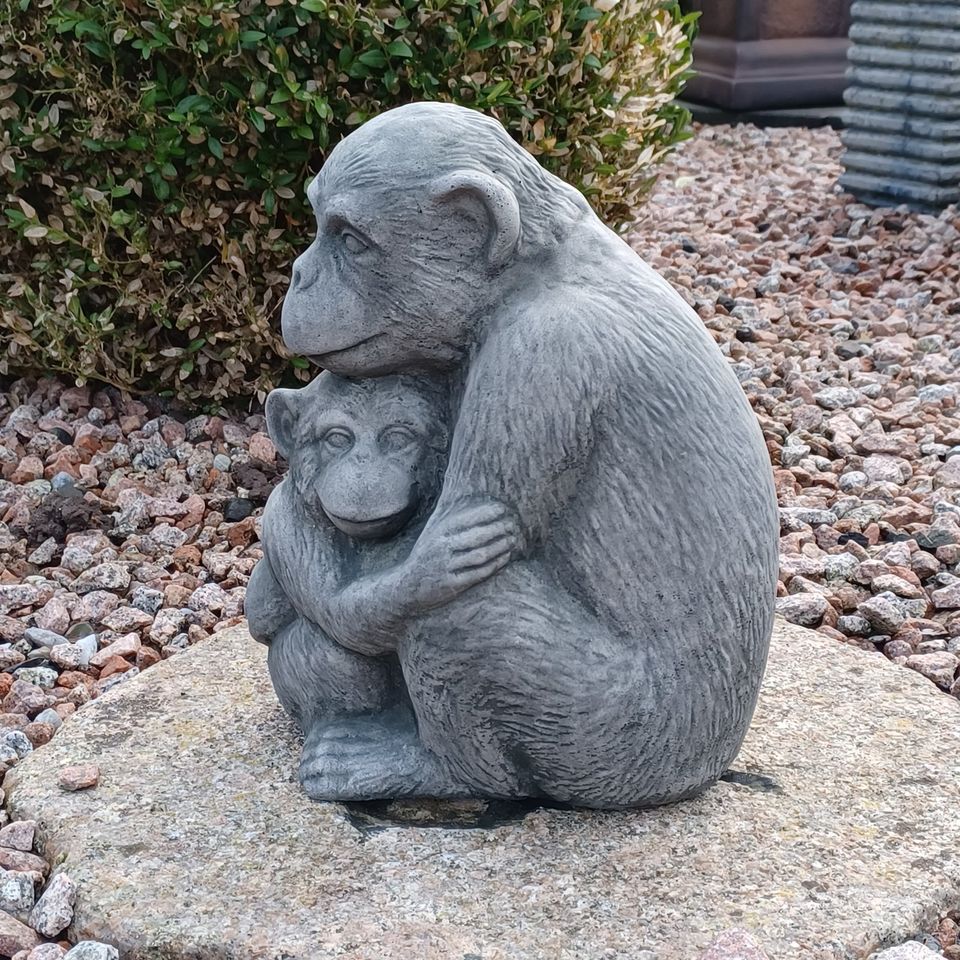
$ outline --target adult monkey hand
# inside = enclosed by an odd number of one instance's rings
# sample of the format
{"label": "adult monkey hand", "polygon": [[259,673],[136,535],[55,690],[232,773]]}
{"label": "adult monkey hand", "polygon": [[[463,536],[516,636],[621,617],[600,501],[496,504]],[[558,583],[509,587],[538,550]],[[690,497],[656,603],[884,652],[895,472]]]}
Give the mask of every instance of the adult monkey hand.
{"label": "adult monkey hand", "polygon": [[408,558],[400,567],[398,583],[401,594],[407,595],[410,614],[444,605],[468,589],[490,578],[514,557],[520,542],[520,528],[513,511],[502,503],[490,501],[462,505],[432,515],[414,546]]}

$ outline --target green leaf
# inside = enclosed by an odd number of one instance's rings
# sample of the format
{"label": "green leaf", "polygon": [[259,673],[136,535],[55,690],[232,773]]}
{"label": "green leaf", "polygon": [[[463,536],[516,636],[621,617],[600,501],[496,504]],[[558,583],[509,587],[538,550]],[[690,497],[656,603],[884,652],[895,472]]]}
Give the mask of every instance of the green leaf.
{"label": "green leaf", "polygon": [[224,156],[222,144],[217,138],[210,136],[207,140],[207,146],[211,154],[215,156],[218,159],[222,160]]}
{"label": "green leaf", "polygon": [[310,12],[318,13],[322,13],[326,12],[328,5],[327,0],[301,0],[299,7]]}
{"label": "green leaf", "polygon": [[255,30],[248,30],[240,33],[239,37],[240,43],[254,43],[266,38],[266,33]]}
{"label": "green leaf", "polygon": [[382,67],[387,64],[387,60],[384,54],[381,50],[369,50],[360,54],[357,58],[363,64],[370,67]]}
{"label": "green leaf", "polygon": [[98,40],[85,42],[84,47],[95,56],[104,60],[109,60],[111,53],[110,49],[107,44]]}
{"label": "green leaf", "polygon": [[190,112],[197,113],[204,113],[209,112],[213,103],[208,97],[196,94],[192,94],[185,97],[176,105],[175,112],[179,114],[186,114]]}
{"label": "green leaf", "polygon": [[169,183],[158,174],[154,173],[149,175],[149,179],[152,189],[159,200],[163,201],[169,199],[171,191]]}
{"label": "green leaf", "polygon": [[592,21],[600,19],[603,16],[602,12],[591,6],[583,6],[578,12],[576,16],[576,21]]}
{"label": "green leaf", "polygon": [[394,40],[387,46],[387,50],[390,55],[405,58],[411,58],[415,55],[413,50],[404,40]]}
{"label": "green leaf", "polygon": [[74,32],[78,39],[86,35],[89,35],[99,39],[103,39],[105,35],[102,26],[95,21],[87,20],[82,20],[76,24]]}
{"label": "green leaf", "polygon": [[488,90],[484,91],[485,99],[490,102],[494,101],[511,87],[512,83],[510,80],[502,80]]}
{"label": "green leaf", "polygon": [[485,34],[475,39],[468,44],[468,49],[475,51],[483,50],[493,46],[497,43],[496,39],[488,34]]}

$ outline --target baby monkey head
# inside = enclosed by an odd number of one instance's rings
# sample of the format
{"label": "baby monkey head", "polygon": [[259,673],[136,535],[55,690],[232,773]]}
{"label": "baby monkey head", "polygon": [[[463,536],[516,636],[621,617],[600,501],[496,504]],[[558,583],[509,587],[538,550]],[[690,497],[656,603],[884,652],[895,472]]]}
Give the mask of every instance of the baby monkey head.
{"label": "baby monkey head", "polygon": [[270,436],[290,466],[290,479],[303,506],[314,520],[331,522],[349,536],[364,539],[385,539],[397,533],[424,507],[430,506],[441,485],[447,442],[446,392],[442,385],[426,378],[400,375],[360,381],[347,379],[323,372],[302,390],[276,389],[267,397],[266,414]]}

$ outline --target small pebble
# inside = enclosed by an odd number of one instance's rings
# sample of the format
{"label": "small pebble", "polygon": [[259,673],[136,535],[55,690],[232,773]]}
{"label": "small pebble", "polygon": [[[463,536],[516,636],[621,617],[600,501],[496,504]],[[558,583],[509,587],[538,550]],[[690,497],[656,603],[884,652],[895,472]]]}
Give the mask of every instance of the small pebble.
{"label": "small pebble", "polygon": [[0,830],[0,846],[27,853],[33,849],[36,829],[36,822],[31,820],[20,820],[11,823]]}
{"label": "small pebble", "polygon": [[99,767],[93,764],[85,764],[65,767],[60,770],[58,776],[58,783],[61,788],[67,791],[73,792],[88,789],[98,785],[101,773]]}
{"label": "small pebble", "polygon": [[119,960],[119,952],[115,947],[94,941],[81,941],[68,951],[64,960]]}
{"label": "small pebble", "polygon": [[77,893],[77,886],[67,874],[61,872],[52,878],[31,912],[29,924],[44,937],[55,938],[72,922]]}

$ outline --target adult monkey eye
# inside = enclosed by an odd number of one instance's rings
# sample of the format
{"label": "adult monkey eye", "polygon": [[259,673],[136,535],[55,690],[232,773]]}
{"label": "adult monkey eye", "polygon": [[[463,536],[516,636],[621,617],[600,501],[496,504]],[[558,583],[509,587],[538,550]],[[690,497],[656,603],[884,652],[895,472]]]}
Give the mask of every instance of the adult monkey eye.
{"label": "adult monkey eye", "polygon": [[355,234],[349,231],[343,231],[342,236],[343,243],[348,252],[352,254],[358,254],[368,249],[368,245]]}
{"label": "adult monkey eye", "polygon": [[382,432],[379,438],[380,445],[383,450],[387,452],[398,452],[406,448],[417,440],[417,436],[413,431],[406,427],[400,426],[391,426]]}
{"label": "adult monkey eye", "polygon": [[353,445],[354,439],[352,434],[347,430],[340,428],[332,428],[323,435],[323,442],[326,447],[335,451],[340,452],[348,449]]}

